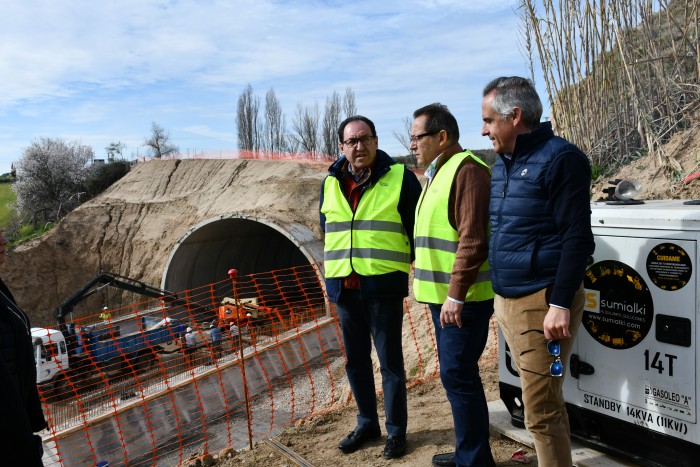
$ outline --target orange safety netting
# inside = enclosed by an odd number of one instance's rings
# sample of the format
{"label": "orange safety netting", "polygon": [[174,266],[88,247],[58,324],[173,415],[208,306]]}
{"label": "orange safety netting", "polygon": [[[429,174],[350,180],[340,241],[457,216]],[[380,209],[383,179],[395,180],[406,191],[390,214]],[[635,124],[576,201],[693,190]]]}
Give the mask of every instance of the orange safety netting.
{"label": "orange safety netting", "polygon": [[[125,465],[178,465],[194,454],[215,453],[228,448],[238,449],[251,445],[253,441],[273,436],[297,421],[350,402],[343,367],[342,341],[334,307],[327,302],[320,274],[312,265],[296,268],[232,277],[170,296],[148,300],[74,319],[62,333],[49,333],[46,342],[36,348],[39,367],[58,373],[56,378],[39,386],[49,427],[44,433],[45,465]],[[403,341],[408,382],[412,386],[439,376],[432,319],[426,306],[406,299]],[[496,362],[496,347],[490,345],[481,363]]]}

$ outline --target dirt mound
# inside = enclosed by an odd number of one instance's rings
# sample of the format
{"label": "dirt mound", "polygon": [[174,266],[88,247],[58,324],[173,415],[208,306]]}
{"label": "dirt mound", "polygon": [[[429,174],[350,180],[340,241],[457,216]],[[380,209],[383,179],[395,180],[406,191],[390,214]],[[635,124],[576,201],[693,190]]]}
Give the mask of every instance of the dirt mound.
{"label": "dirt mound", "polygon": [[[689,129],[678,133],[654,155],[647,155],[638,159],[623,167],[613,176],[601,177],[592,187],[592,200],[598,200],[606,197],[602,190],[610,186],[609,181],[616,179],[633,179],[642,183],[643,191],[636,199],[700,199],[700,178],[685,184],[683,179],[688,175],[700,171],[700,122]],[[665,160],[673,160],[670,165]]]}

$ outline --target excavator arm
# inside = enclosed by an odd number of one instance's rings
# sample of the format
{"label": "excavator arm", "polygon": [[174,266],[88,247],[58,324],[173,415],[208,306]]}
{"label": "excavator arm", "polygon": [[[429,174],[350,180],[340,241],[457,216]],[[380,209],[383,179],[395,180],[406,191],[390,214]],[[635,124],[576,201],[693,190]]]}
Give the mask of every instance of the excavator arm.
{"label": "excavator arm", "polygon": [[176,293],[154,287],[143,282],[128,277],[105,271],[99,271],[94,278],[89,281],[84,285],[73,295],[58,306],[56,312],[56,318],[59,325],[64,325],[66,316],[72,312],[75,306],[92,295],[105,287],[109,286],[133,292],[138,294],[161,299],[171,305],[180,306],[191,309],[195,314],[199,311],[206,312],[208,308],[203,305],[191,301],[189,302],[179,297]]}

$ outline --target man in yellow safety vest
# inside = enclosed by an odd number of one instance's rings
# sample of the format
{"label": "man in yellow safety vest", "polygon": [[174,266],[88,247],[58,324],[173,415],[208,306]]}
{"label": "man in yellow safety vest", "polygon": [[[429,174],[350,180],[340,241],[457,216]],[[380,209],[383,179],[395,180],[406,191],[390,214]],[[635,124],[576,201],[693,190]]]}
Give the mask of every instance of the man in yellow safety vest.
{"label": "man in yellow safety vest", "polygon": [[366,442],[381,437],[371,356],[372,340],[376,349],[382,375],[387,435],[383,456],[388,459],[401,457],[406,450],[407,404],[406,384],[402,346],[403,299],[408,295],[408,275],[413,257],[412,237],[416,202],[420,193],[420,185],[416,176],[402,165],[396,163],[383,151],[378,150],[378,140],[373,122],[362,116],[352,116],[341,123],[338,132],[340,149],[344,155],[332,165],[322,187],[320,205],[321,226],[325,233],[324,263],[327,293],[330,301],[336,304],[346,353],[346,373],[358,407],[357,426],[340,444],[339,449],[345,453],[354,452]]}
{"label": "man in yellow safety vest", "polygon": [[410,136],[411,148],[421,166],[426,166],[427,181],[417,207],[415,233],[416,256],[413,289],[417,301],[428,304],[435,328],[441,379],[452,409],[456,441],[455,452],[434,455],[433,465],[482,467],[495,465],[489,445],[489,427],[487,403],[479,373],[478,362],[486,344],[494,297],[489,275],[488,250],[489,196],[490,168],[472,153],[460,148],[458,123],[445,105],[434,103],[416,110]]}

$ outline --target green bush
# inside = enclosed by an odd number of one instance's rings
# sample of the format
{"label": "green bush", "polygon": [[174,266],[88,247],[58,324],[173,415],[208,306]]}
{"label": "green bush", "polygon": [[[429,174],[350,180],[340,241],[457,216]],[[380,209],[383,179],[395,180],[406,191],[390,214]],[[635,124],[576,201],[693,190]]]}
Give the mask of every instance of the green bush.
{"label": "green bush", "polygon": [[128,173],[131,167],[129,161],[116,161],[110,163],[93,165],[89,176],[86,182],[86,191],[88,194],[88,198],[92,198],[108,188],[114,183]]}
{"label": "green bush", "polygon": [[7,235],[10,246],[14,246],[41,235],[48,231],[53,227],[54,223],[48,223],[43,225],[29,224],[23,224],[18,227],[16,235]]}
{"label": "green bush", "polygon": [[12,207],[16,200],[16,195],[12,187],[12,183],[4,183],[0,182],[0,226],[4,227],[9,223],[13,215],[14,211],[13,207]]}
{"label": "green bush", "polygon": [[[37,222],[22,216],[14,209],[16,194],[13,188],[13,180],[10,174],[0,175],[0,228],[4,229],[4,233],[11,246],[18,244],[41,235],[51,229],[54,223]],[[97,195],[106,189],[119,179],[128,173],[131,167],[129,161],[117,161],[106,164],[98,164],[91,167],[90,174],[85,184],[85,192],[89,195],[75,201],[85,201]]]}

